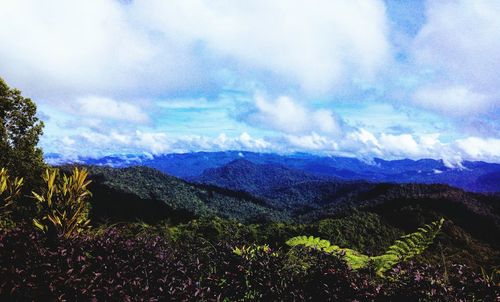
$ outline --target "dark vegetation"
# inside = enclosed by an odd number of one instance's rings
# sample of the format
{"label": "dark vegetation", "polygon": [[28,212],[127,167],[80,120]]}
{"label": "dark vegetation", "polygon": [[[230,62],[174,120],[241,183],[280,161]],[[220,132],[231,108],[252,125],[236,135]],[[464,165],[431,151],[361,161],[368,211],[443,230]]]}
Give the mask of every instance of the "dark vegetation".
{"label": "dark vegetation", "polygon": [[233,192],[215,187],[194,185],[174,177],[166,175],[154,169],[143,167],[135,167],[120,169],[105,167],[89,167],[93,183],[90,188],[94,195],[94,200],[99,201],[94,203],[91,214],[95,221],[109,220],[114,221],[133,221],[138,219],[148,222],[156,222],[160,220],[170,219],[176,222],[186,222],[195,217],[218,215],[223,218],[233,218],[243,222],[255,222],[276,221],[286,219],[286,214],[269,208],[260,200],[244,192]]}
{"label": "dark vegetation", "polygon": [[129,224],[101,229],[93,233],[81,234],[69,240],[61,240],[54,244],[28,226],[16,228],[0,235],[0,242],[4,251],[0,260],[0,272],[2,276],[0,287],[0,299],[5,301],[20,300],[121,300],[140,301],[144,300],[207,301],[225,300],[230,301],[389,301],[495,301],[499,289],[487,281],[480,275],[463,266],[451,265],[447,266],[447,276],[443,275],[443,267],[408,262],[391,270],[385,278],[376,277],[368,270],[353,271],[342,258],[303,248],[257,250],[251,257],[236,255],[231,244],[224,242],[213,243],[198,238],[173,241],[168,234],[154,229],[141,229]]}
{"label": "dark vegetation", "polygon": [[[18,171],[13,162],[21,157],[3,157],[0,165],[9,168],[0,171],[0,301],[96,301],[409,301],[499,301],[498,271],[500,244],[500,196],[471,193],[444,185],[377,183],[342,179],[263,162],[236,161],[222,168],[209,170],[188,182],[147,167],[114,168],[91,166],[84,167],[66,166],[44,171],[44,162],[28,160]],[[3,126],[26,119],[12,116],[21,115],[40,127],[28,144],[15,144],[16,133],[8,130],[1,138],[1,144],[20,154],[40,154],[35,145],[42,127],[34,117],[34,105],[4,85],[0,108],[15,108],[0,113]],[[30,110],[11,106],[14,96],[17,102],[28,102]],[[361,165],[353,160],[345,165]],[[309,163],[318,171],[319,163]],[[292,166],[304,161],[289,161]]]}

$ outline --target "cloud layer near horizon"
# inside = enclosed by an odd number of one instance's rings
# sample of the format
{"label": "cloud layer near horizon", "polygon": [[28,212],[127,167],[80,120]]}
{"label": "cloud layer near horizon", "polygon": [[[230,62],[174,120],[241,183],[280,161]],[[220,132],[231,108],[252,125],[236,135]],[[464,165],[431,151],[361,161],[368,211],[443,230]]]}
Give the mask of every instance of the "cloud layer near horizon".
{"label": "cloud layer near horizon", "polygon": [[305,151],[361,157],[405,158],[444,158],[452,164],[468,159],[500,162],[500,64],[500,5],[492,1],[406,1],[400,2],[375,0],[305,1],[178,1],[61,1],[4,0],[0,12],[0,76],[36,100],[47,125],[42,144],[46,151],[73,155],[100,155],[112,153],[158,153],[236,149],[279,152]]}

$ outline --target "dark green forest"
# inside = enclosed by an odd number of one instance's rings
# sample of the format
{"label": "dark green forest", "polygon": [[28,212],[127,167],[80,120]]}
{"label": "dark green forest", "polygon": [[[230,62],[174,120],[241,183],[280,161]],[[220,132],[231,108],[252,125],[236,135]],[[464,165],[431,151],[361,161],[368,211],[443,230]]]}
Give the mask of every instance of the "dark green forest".
{"label": "dark green forest", "polygon": [[500,293],[498,274],[500,262],[500,195],[467,192],[447,185],[380,183],[361,181],[346,181],[329,177],[317,177],[292,169],[241,161],[234,162],[220,170],[208,170],[199,178],[186,181],[147,167],[114,168],[101,166],[71,165],[52,167],[43,162],[42,151],[37,145],[44,125],[36,116],[36,104],[0,79],[0,301],[343,301],[498,301]]}

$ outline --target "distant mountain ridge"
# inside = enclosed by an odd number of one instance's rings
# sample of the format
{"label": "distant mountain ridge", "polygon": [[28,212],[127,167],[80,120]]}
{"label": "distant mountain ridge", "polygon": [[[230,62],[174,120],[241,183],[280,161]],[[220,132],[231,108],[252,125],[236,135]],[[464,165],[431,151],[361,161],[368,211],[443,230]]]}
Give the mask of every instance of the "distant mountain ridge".
{"label": "distant mountain ridge", "polygon": [[264,195],[268,192],[277,188],[285,187],[289,187],[303,182],[334,179],[330,177],[315,175],[299,170],[292,169],[279,164],[257,164],[245,159],[236,159],[223,166],[216,168],[206,169],[200,176],[188,178],[190,180],[199,183],[209,184],[229,189],[245,191],[253,194]]}
{"label": "distant mountain ridge", "polygon": [[[406,159],[389,161],[380,159],[375,159],[369,163],[354,158],[338,157],[328,157],[299,153],[288,155],[281,155],[270,153],[262,153],[231,151],[223,152],[203,152],[179,154],[170,154],[157,156],[133,155],[108,156],[101,158],[80,158],[74,162],[95,165],[106,165],[116,167],[125,167],[139,165],[155,168],[167,174],[189,180],[199,177],[208,169],[214,169],[222,167],[235,160],[244,159],[256,164],[270,164],[304,172],[305,174],[337,179],[374,182],[414,183],[435,184],[446,184],[474,192],[500,192],[500,164],[468,161],[463,162],[461,168],[451,168],[446,166],[442,160],[425,159],[415,160]],[[66,162],[58,154],[48,154],[46,157],[48,162],[58,164]]]}

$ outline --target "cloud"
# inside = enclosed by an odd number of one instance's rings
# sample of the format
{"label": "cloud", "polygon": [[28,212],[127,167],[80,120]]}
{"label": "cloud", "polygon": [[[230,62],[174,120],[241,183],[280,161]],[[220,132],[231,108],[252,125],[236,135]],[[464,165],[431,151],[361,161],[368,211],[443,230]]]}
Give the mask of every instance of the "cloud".
{"label": "cloud", "polygon": [[500,84],[500,29],[500,20],[498,16],[500,12],[500,2],[483,0],[471,1],[467,0],[447,1],[431,0],[427,2],[426,17],[426,22],[417,35],[413,43],[412,52],[416,62],[434,71],[433,82],[433,87],[424,87],[417,91],[415,97],[418,103],[432,109],[442,110],[446,108],[455,113],[463,115],[499,109],[500,105],[500,96],[497,91]]}
{"label": "cloud", "polygon": [[500,139],[492,138],[488,138],[471,137],[463,139],[455,141],[456,149],[458,150],[463,154],[466,159],[475,160],[493,161],[498,162],[500,158]]}
{"label": "cloud", "polygon": [[159,30],[167,36],[181,37],[184,43],[200,43],[209,55],[219,58],[227,57],[245,70],[269,72],[298,85],[307,91],[320,92],[328,91],[337,84],[344,81],[346,76],[359,77],[371,77],[390,59],[390,47],[387,36],[388,32],[387,18],[383,1],[374,0],[356,1],[316,1],[313,6],[309,1],[296,0],[288,1],[270,1],[260,0],[249,3],[218,1],[163,1],[133,2],[133,8],[141,13],[139,18],[149,20],[148,24],[151,29]]}
{"label": "cloud", "polygon": [[285,150],[296,150],[321,151],[325,151],[330,152],[338,150],[338,144],[333,140],[327,137],[318,134],[313,132],[313,133],[306,135],[284,135],[285,146]]}
{"label": "cloud", "polygon": [[43,3],[27,0],[8,0],[2,2],[0,36],[0,73],[10,82],[31,94],[54,101],[55,96],[90,94],[109,95],[129,95],[145,94],[196,86],[194,82],[200,83],[198,63],[195,58],[189,56],[190,50],[180,43],[171,43],[163,39],[155,39],[152,33],[142,30],[140,24],[135,24],[125,6],[119,1],[103,1],[95,0],[71,2],[60,0],[48,0]]}
{"label": "cloud", "polygon": [[[279,134],[263,137],[253,136],[246,132],[231,137],[222,132],[217,136],[186,135],[174,136],[164,132],[144,131],[136,131],[130,132],[114,129],[106,133],[96,132],[88,129],[83,131],[62,137],[51,138],[48,148],[58,147],[54,151],[59,154],[65,159],[76,159],[80,156],[100,157],[111,154],[159,154],[207,151],[240,150],[259,152],[276,152],[280,153],[303,152],[311,152],[317,154],[326,155],[356,157],[369,161],[375,158],[382,158],[390,160],[407,158],[414,159],[426,158],[441,159],[447,167],[461,167],[461,163],[466,160],[475,161],[479,160],[500,163],[500,139],[492,138],[469,137],[444,143],[438,134],[417,135],[413,134],[403,134],[397,135],[381,133],[376,134],[364,129],[358,129],[348,132],[341,139],[315,133],[305,134]],[[58,156],[57,162],[62,162]]]}
{"label": "cloud", "polygon": [[[444,157],[451,165],[465,159],[499,161],[498,148],[500,105],[500,18],[500,3],[486,0],[427,1],[425,18],[412,19],[416,5],[392,5],[394,11],[406,10],[406,14],[389,17],[383,0],[319,0],[314,2],[299,0],[254,1],[192,0],[110,1],[90,0],[69,3],[63,0],[4,0],[0,12],[0,76],[38,102],[46,120],[46,135],[41,139],[47,150],[71,154],[94,153],[148,152],[156,154],[182,151],[238,149],[258,151],[309,151],[363,157],[403,158]],[[364,99],[380,106],[361,110],[359,105]],[[251,97],[259,90],[280,97],[270,98],[264,94]],[[448,121],[459,121],[457,129],[452,129]],[[250,105],[251,109],[243,114],[236,114]],[[394,27],[399,24],[406,24],[406,30]],[[340,102],[351,103],[342,110]]]}
{"label": "cloud", "polygon": [[94,96],[90,96],[86,97],[78,98],[74,104],[72,104],[71,109],[74,113],[81,116],[97,118],[109,120],[126,121],[137,123],[145,123],[149,121],[149,117],[147,113],[142,110],[139,106],[133,104],[116,101],[116,100],[109,98]]}
{"label": "cloud", "polygon": [[466,87],[456,85],[452,86],[435,85],[431,86],[426,86],[418,88],[414,93],[412,98],[415,103],[424,107],[436,110],[450,115],[459,116],[474,114],[490,109],[491,101],[488,96],[472,91]]}
{"label": "cloud", "polygon": [[[122,154],[126,153],[137,154],[147,153],[156,155],[175,152],[180,152],[226,150],[240,150],[263,151],[274,149],[271,143],[262,138],[255,138],[244,132],[235,137],[229,137],[223,133],[214,138],[208,136],[190,135],[177,137],[169,135],[163,132],[148,132],[144,131],[126,132],[115,129],[107,133],[95,132],[90,130],[86,130],[69,136],[51,139],[49,148],[57,144],[58,148],[55,151],[64,158],[70,160],[76,160],[78,156],[99,157],[111,154]],[[62,158],[57,158],[57,162],[63,162]]]}
{"label": "cloud", "polygon": [[277,82],[285,80],[288,85],[294,85],[308,91],[318,93],[329,91],[338,84],[358,78],[365,79],[373,78],[390,58],[390,45],[387,38],[388,30],[384,3],[380,0],[348,1],[317,1],[314,5],[304,0],[283,1],[253,1],[249,3],[221,1],[109,1],[91,0],[72,3],[62,0],[48,0],[42,4],[32,0],[7,0],[2,2],[0,18],[5,26],[0,27],[0,72],[9,82],[39,96],[49,96],[67,94],[89,94],[120,96],[137,96],[198,90],[205,91],[215,83],[222,86],[232,83],[235,77],[242,81],[264,81],[270,75]]}
{"label": "cloud", "polygon": [[337,136],[342,133],[343,122],[332,111],[324,109],[311,110],[291,98],[287,96],[280,96],[273,101],[269,101],[261,95],[256,95],[254,99],[255,104],[254,112],[250,113],[246,118],[249,123],[258,127],[266,129],[271,129],[290,134],[301,134],[314,132],[323,133],[330,135]]}
{"label": "cloud", "polygon": [[460,139],[445,143],[440,140],[438,134],[417,135],[409,134],[392,135],[383,133],[376,135],[364,129],[359,129],[348,133],[341,139],[336,139],[316,134],[306,135],[286,135],[281,139],[275,140],[277,149],[290,152],[297,151],[307,151],[333,155],[355,157],[370,160],[376,157],[390,160],[407,158],[414,159],[429,158],[442,159],[447,167],[461,167],[461,162],[468,160],[475,161],[500,162],[500,139],[472,137]]}

